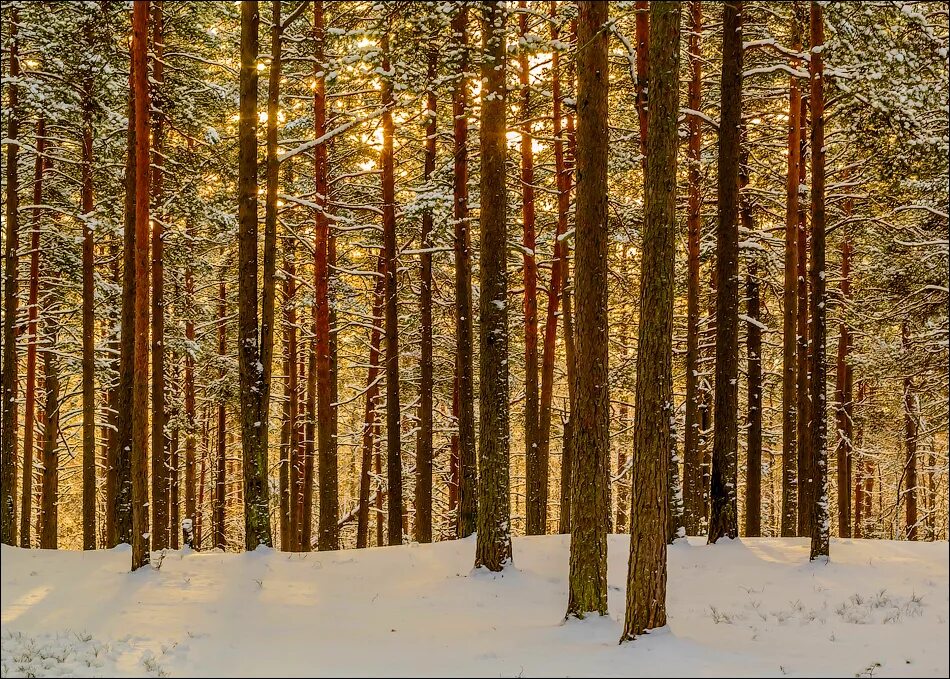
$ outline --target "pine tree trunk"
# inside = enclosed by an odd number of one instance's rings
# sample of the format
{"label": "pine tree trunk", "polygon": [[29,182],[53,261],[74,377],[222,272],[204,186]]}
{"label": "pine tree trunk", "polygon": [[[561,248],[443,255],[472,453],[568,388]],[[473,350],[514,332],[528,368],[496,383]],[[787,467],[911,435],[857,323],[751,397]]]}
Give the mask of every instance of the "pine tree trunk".
{"label": "pine tree trunk", "polygon": [[240,372],[240,406],[243,464],[245,535],[245,549],[252,552],[258,545],[272,546],[269,517],[267,442],[267,387],[264,363],[267,358],[261,351],[258,316],[258,220],[257,199],[258,189],[257,166],[258,32],[260,16],[257,0],[249,0],[241,5],[241,56],[238,191],[239,205],[239,313],[238,352]]}
{"label": "pine tree trunk", "polygon": [[[33,460],[36,444],[34,440],[36,426],[36,399],[39,285],[40,241],[40,220],[43,210],[38,207],[34,207],[32,217],[30,251],[30,271],[28,299],[27,356],[24,416],[23,461],[23,480],[22,484],[19,543],[21,548],[32,547],[31,527],[34,465]],[[39,207],[43,202],[43,188],[44,172],[49,163],[45,155],[46,140],[45,115],[41,114],[36,127],[36,151],[33,194],[33,204]]]}
{"label": "pine tree trunk", "polygon": [[[703,515],[704,495],[702,476],[702,424],[700,420],[700,354],[699,350],[700,328],[700,253],[701,231],[701,172],[702,120],[699,115],[689,115],[687,119],[688,127],[688,195],[687,218],[687,324],[686,375],[686,403],[684,445],[684,470],[683,474],[685,527],[688,535],[699,535]],[[688,109],[699,112],[702,106],[702,60],[701,45],[702,23],[702,4],[695,0],[690,5],[691,27],[689,36],[688,59],[691,74],[688,89]]]}
{"label": "pine tree trunk", "polygon": [[[420,291],[420,318],[421,332],[419,428],[416,451],[415,518],[415,538],[417,542],[428,543],[432,541],[432,479],[433,457],[433,351],[432,328],[432,239],[433,219],[432,210],[426,210],[422,217]],[[424,156],[424,182],[429,182],[435,169],[436,159],[437,112],[437,97],[434,90],[438,63],[438,52],[434,49],[428,49],[427,80],[429,89],[427,96],[426,142]]]}
{"label": "pine tree trunk", "polygon": [[745,521],[745,536],[750,537],[761,537],[762,437],[762,332],[760,323],[760,289],[758,265],[755,261],[750,261],[746,282],[747,314],[749,321],[747,325],[747,459]]}
{"label": "pine tree trunk", "polygon": [[56,320],[46,318],[45,323],[44,375],[45,407],[42,465],[42,496],[39,523],[39,545],[41,549],[58,549],[58,540],[59,468],[58,463],[58,455],[60,436],[60,389],[57,353],[55,349],[57,336]]}
{"label": "pine tree trunk", "polygon": [[[836,449],[837,471],[838,525],[839,537],[850,538],[852,534],[851,508],[852,492],[853,417],[853,375],[850,359],[852,343],[851,331],[846,319],[851,299],[851,261],[852,247],[849,234],[845,230],[841,245],[841,270],[840,291],[842,307],[837,359],[835,398],[835,410],[838,439]],[[854,200],[846,197],[844,207],[845,220],[850,219]]]}
{"label": "pine tree trunk", "polygon": [[296,280],[296,238],[292,235],[288,235],[285,242],[284,279],[284,364],[285,382],[284,421],[282,429],[280,460],[280,548],[285,551],[293,551],[292,542],[291,519],[295,494],[291,482],[291,469],[294,462],[298,445],[298,423],[299,419],[298,408],[299,386],[297,380],[298,351],[297,346]]}
{"label": "pine tree trunk", "polygon": [[[797,352],[797,399],[798,403],[797,440],[798,446],[797,465],[798,487],[798,535],[806,536],[811,534],[811,492],[812,488],[810,428],[809,361],[809,332],[808,277],[807,263],[809,242],[807,223],[808,205],[800,189],[798,205],[797,264],[798,291],[797,296],[797,333],[798,337]],[[806,97],[802,97],[800,117],[801,125],[799,160],[799,187],[805,186],[807,170],[806,153],[807,143],[805,129],[807,124],[806,115],[808,104]]]}
{"label": "pine tree trunk", "polygon": [[[527,535],[536,535],[545,533],[546,515],[545,498],[541,487],[547,483],[541,476],[547,470],[541,459],[541,451],[538,445],[539,407],[537,293],[537,269],[536,258],[533,139],[530,118],[530,65],[526,49],[522,48],[519,53],[520,115],[522,122],[520,132],[523,245],[525,363],[525,410],[526,530]],[[528,34],[527,0],[519,0],[519,34],[523,42]]]}
{"label": "pine tree trunk", "polygon": [[[385,271],[386,261],[384,256],[379,256],[377,266],[372,317],[371,321],[369,367],[367,375],[367,385],[362,436],[361,470],[359,492],[359,504],[357,538],[357,548],[368,548],[370,487],[374,446],[378,445],[376,438],[378,426],[376,419],[376,410],[379,398],[379,372],[382,318],[385,292]],[[381,490],[377,489],[377,503],[381,495]],[[377,478],[380,472],[376,469]]]}
{"label": "pine tree trunk", "polygon": [[[625,626],[622,639],[632,639],[648,630],[666,624],[666,598],[668,522],[670,511],[669,476],[673,453],[671,425],[674,418],[672,384],[672,338],[676,220],[677,132],[680,36],[680,8],[675,2],[651,2],[650,7],[651,34],[649,45],[650,81],[653,85],[649,118],[650,132],[647,141],[645,184],[645,214],[640,302],[641,315],[639,327],[632,475],[633,499]],[[578,407],[584,403],[583,393],[579,393]],[[583,176],[579,158],[579,175]]]}
{"label": "pine tree trunk", "polygon": [[17,294],[18,282],[17,278],[19,239],[18,169],[19,127],[18,81],[20,73],[18,28],[19,12],[14,8],[10,14],[9,48],[10,52],[10,82],[7,88],[8,94],[7,139],[13,142],[6,144],[6,199],[4,263],[2,392],[2,426],[0,430],[0,543],[16,545],[16,439],[17,415],[16,406],[18,365],[16,346],[16,323],[18,300]]}
{"label": "pine tree trunk", "polygon": [[645,0],[637,0],[634,4],[636,13],[635,17],[636,85],[635,83],[636,105],[640,134],[640,147],[644,168],[647,160],[647,144],[649,127],[648,120],[648,100],[651,94],[649,90],[650,74],[650,56],[649,52],[650,30],[650,3]]}
{"label": "pine tree trunk", "polygon": [[453,202],[456,306],[456,365],[459,395],[458,425],[460,480],[458,490],[457,537],[467,537],[476,530],[478,481],[476,460],[473,369],[473,303],[470,229],[468,211],[468,85],[466,74],[468,67],[468,53],[467,34],[468,8],[462,3],[452,20],[452,31],[459,50],[458,63],[454,66],[460,75],[453,91]]}
{"label": "pine tree trunk", "polygon": [[506,252],[507,248],[507,203],[505,177],[506,145],[506,97],[505,93],[506,53],[505,29],[507,10],[504,2],[490,1],[482,2],[482,99],[480,133],[481,167],[480,200],[480,297],[479,472],[478,524],[475,566],[500,572],[511,559],[509,478],[508,333]]}
{"label": "pine tree trunk", "polygon": [[811,313],[812,319],[810,340],[811,348],[811,441],[813,460],[813,489],[811,495],[813,519],[811,537],[811,559],[828,558],[830,525],[827,480],[826,356],[826,317],[827,309],[825,247],[825,159],[824,136],[824,81],[823,58],[821,50],[824,46],[823,11],[819,3],[812,1],[811,6],[811,56],[809,67],[811,86],[810,90],[812,170],[811,205],[812,230],[810,271]]}
{"label": "pine tree trunk", "polygon": [[[195,349],[196,345],[195,314],[195,288],[193,264],[195,256],[194,244],[195,240],[194,226],[191,218],[186,218],[185,232],[187,247],[185,273],[185,305],[186,309],[185,330],[185,338],[188,344],[185,351],[184,398],[186,421],[185,456],[185,497],[184,506],[185,520],[190,521],[193,530],[197,519],[195,466],[196,462],[196,407],[195,384]],[[172,530],[176,532],[182,527],[173,525]]]}
{"label": "pine tree trunk", "polygon": [[[578,45],[578,89],[576,242],[577,330],[577,351],[585,360],[575,376],[576,408],[573,412],[573,472],[571,481],[572,509],[569,592],[567,616],[582,618],[593,611],[605,616],[607,609],[607,538],[609,514],[609,422],[607,307],[607,150],[608,146],[607,103],[608,83],[607,44],[607,3],[583,2],[579,4]],[[664,514],[660,520],[665,531]]]}
{"label": "pine tree trunk", "polygon": [[[227,542],[225,528],[225,494],[227,478],[226,469],[227,454],[226,435],[226,412],[224,400],[220,399],[217,405],[216,437],[217,451],[212,511],[213,541],[213,548],[227,549]],[[226,341],[227,337],[226,326],[227,309],[226,302],[226,291],[223,271],[219,285],[218,308],[218,354],[221,365],[219,373],[219,379],[224,380],[226,376],[224,365],[227,354]],[[204,467],[203,465],[201,486],[204,487]]]}
{"label": "pine tree trunk", "polygon": [[[789,94],[785,244],[783,303],[784,309],[783,328],[782,411],[783,442],[782,447],[782,491],[781,536],[786,537],[794,536],[797,530],[798,494],[798,468],[797,441],[798,415],[797,386],[798,246],[799,177],[801,158],[801,96],[797,75],[790,77]],[[797,2],[792,21],[792,50],[798,53],[801,49],[801,36]],[[800,59],[793,58],[790,65],[794,70],[800,67]]]}
{"label": "pine tree trunk", "polygon": [[132,571],[150,563],[150,537],[148,503],[148,375],[149,291],[149,249],[150,143],[150,101],[148,79],[148,64],[149,2],[143,1],[133,5],[133,36],[132,53],[134,80],[136,162],[135,167],[135,263],[134,335],[132,407],[131,489],[132,503]]}
{"label": "pine tree trunk", "polygon": [[165,430],[167,416],[165,376],[164,299],[164,212],[162,208],[163,197],[163,150],[164,118],[160,88],[163,82],[163,41],[162,0],[154,0],[152,7],[153,50],[154,54],[151,83],[155,89],[157,110],[152,127],[152,165],[151,186],[152,202],[156,213],[152,221],[152,245],[151,346],[151,475],[152,545],[155,550],[165,549],[167,545],[169,474],[167,460],[170,443]]}
{"label": "pine tree trunk", "polygon": [[[906,488],[903,492],[903,498],[905,506],[905,535],[907,540],[914,541],[918,539],[918,506],[917,455],[919,428],[919,405],[912,378],[908,375],[903,382],[904,437],[905,461],[903,473],[904,483]],[[909,348],[909,332],[908,321],[902,323],[902,350],[906,354]]]}
{"label": "pine tree trunk", "polygon": [[[398,300],[398,256],[396,238],[395,191],[393,145],[394,129],[392,111],[394,104],[392,80],[387,76],[382,78],[381,89],[381,102],[384,109],[383,118],[383,146],[381,152],[384,248],[386,256],[386,301],[385,299],[387,447],[388,513],[388,545],[402,545],[402,472],[401,449],[401,415],[399,387]],[[382,71],[390,73],[389,40],[388,35],[384,34],[382,40]]]}
{"label": "pine tree trunk", "polygon": [[722,77],[722,99],[719,144],[718,188],[718,214],[716,260],[717,293],[716,298],[716,353],[713,456],[711,486],[711,507],[708,542],[713,544],[721,537],[738,537],[737,499],[738,397],[738,252],[739,164],[742,76],[742,2],[725,2]]}

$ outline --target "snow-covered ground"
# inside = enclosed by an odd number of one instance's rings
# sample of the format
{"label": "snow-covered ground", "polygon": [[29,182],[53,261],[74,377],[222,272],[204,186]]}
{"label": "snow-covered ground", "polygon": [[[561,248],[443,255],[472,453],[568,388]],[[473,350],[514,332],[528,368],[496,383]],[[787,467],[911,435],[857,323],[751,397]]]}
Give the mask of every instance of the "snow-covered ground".
{"label": "snow-covered ground", "polygon": [[168,552],[159,568],[130,574],[128,551],[56,552],[2,548],[2,676],[167,676],[342,675],[621,676],[689,675],[948,676],[948,544],[834,540],[831,564],[808,564],[806,540],[748,539],[708,547],[699,539],[670,548],[668,627],[619,647],[629,537],[617,535],[609,541],[610,617],[562,623],[567,591],[568,541],[566,535],[515,539],[515,566],[498,576],[472,570],[473,541],[300,555],[263,550],[248,554]]}

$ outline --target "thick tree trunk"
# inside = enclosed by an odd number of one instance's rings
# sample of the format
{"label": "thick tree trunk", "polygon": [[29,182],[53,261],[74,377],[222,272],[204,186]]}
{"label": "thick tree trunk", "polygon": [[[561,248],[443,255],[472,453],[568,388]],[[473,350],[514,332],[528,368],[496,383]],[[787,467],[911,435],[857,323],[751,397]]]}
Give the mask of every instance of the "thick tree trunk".
{"label": "thick tree trunk", "polygon": [[[24,413],[23,464],[19,543],[21,548],[28,548],[32,546],[31,526],[35,443],[34,436],[36,425],[36,400],[39,282],[40,244],[40,219],[43,209],[34,207],[32,217],[30,248],[30,271],[28,301],[27,356]],[[44,172],[48,164],[45,154],[46,137],[45,126],[45,116],[41,114],[37,124],[33,200],[35,206],[42,205]]]}
{"label": "thick tree trunk", "polygon": [[18,284],[19,217],[18,190],[19,109],[18,105],[20,65],[18,52],[19,42],[18,34],[19,12],[14,8],[10,14],[10,28],[9,37],[10,83],[7,88],[9,112],[8,117],[6,153],[6,199],[4,263],[2,391],[2,425],[0,429],[0,543],[16,545],[16,479],[17,377],[16,323],[18,300],[17,292]]}
{"label": "thick tree trunk", "polygon": [[150,537],[148,503],[148,394],[149,266],[150,127],[150,100],[148,80],[148,62],[149,2],[136,2],[133,7],[133,36],[132,53],[134,81],[136,159],[135,164],[135,263],[134,336],[132,406],[131,490],[132,500],[132,571],[150,563]]}
{"label": "thick tree trunk", "polygon": [[164,550],[168,542],[169,441],[165,429],[167,414],[167,398],[165,381],[164,294],[164,250],[163,171],[164,160],[163,151],[164,115],[161,109],[164,104],[159,92],[163,82],[163,0],[154,0],[152,5],[153,61],[151,84],[155,89],[157,109],[152,128],[152,160],[151,193],[155,214],[152,221],[151,357],[151,477],[152,545],[155,550]]}
{"label": "thick tree trunk", "polygon": [[724,22],[721,119],[719,136],[717,258],[715,407],[714,412],[715,423],[711,487],[711,507],[708,542],[714,543],[721,537],[734,538],[738,536],[737,495],[738,411],[738,252],[739,164],[742,76],[742,2],[724,2]]}
{"label": "thick tree trunk", "polygon": [[478,523],[475,566],[500,572],[511,559],[509,473],[509,449],[507,268],[506,263],[507,237],[507,203],[505,178],[506,144],[506,96],[505,92],[506,52],[505,25],[508,16],[505,3],[491,0],[482,3],[482,110],[480,129],[481,169],[480,198],[480,301],[479,478]]}
{"label": "thick tree trunk", "polygon": [[[799,166],[801,162],[801,96],[797,75],[790,77],[789,95],[785,243],[783,307],[782,429],[783,433],[782,462],[782,491],[781,534],[784,538],[794,536],[797,530],[798,486],[797,424],[798,420],[797,381],[798,255]],[[802,45],[799,17],[796,3],[792,23],[792,51],[799,52]],[[792,69],[799,69],[801,60],[793,57],[791,64]]]}
{"label": "thick tree trunk", "polygon": [[[428,543],[432,541],[432,479],[433,457],[433,351],[432,328],[432,240],[433,218],[431,210],[426,210],[422,217],[420,291],[420,316],[421,332],[419,429],[416,450],[415,519],[415,538],[417,542]],[[437,112],[437,97],[434,90],[438,63],[438,52],[434,49],[428,49],[427,80],[429,89],[426,102],[427,116],[425,129],[426,139],[424,157],[424,182],[429,182],[435,169],[436,159]]]}
{"label": "thick tree trunk", "polygon": [[[525,360],[525,417],[526,523],[525,530],[528,535],[544,534],[546,519],[545,495],[541,489],[547,480],[541,477],[547,470],[541,459],[541,450],[538,445],[539,409],[537,287],[537,270],[536,257],[533,138],[530,119],[530,65],[525,43],[519,54],[520,114],[522,122],[520,131],[522,211],[523,225],[524,326]],[[527,0],[519,0],[519,35],[523,42],[528,34]]]}
{"label": "thick tree trunk", "polygon": [[269,517],[267,442],[267,384],[264,364],[267,357],[261,352],[258,317],[258,220],[257,199],[258,189],[257,166],[258,32],[260,16],[257,0],[248,0],[241,5],[241,56],[238,191],[239,207],[239,314],[238,350],[240,373],[240,407],[243,460],[245,534],[245,548],[250,552],[259,545],[272,546]]}
{"label": "thick tree trunk", "polygon": [[[645,215],[640,303],[641,315],[639,327],[632,476],[633,498],[625,625],[622,639],[629,639],[666,624],[667,526],[670,511],[668,481],[672,456],[671,424],[674,417],[672,383],[672,338],[676,220],[677,133],[680,36],[680,8],[675,2],[652,2],[650,8],[651,36],[649,46],[652,90],[645,184]],[[584,401],[583,394],[579,393],[579,408]],[[578,196],[583,185],[579,180]]]}
{"label": "thick tree trunk", "polygon": [[[835,395],[835,408],[837,436],[836,457],[837,465],[838,531],[839,537],[848,538],[852,535],[851,507],[852,493],[853,413],[853,374],[850,358],[853,339],[846,318],[851,299],[851,267],[852,245],[846,229],[841,242],[841,279],[839,285],[842,317],[838,347]],[[846,197],[844,208],[845,221],[850,218],[854,200]]]}
{"label": "thick tree trunk", "polygon": [[[367,375],[367,385],[362,436],[361,470],[359,492],[359,504],[357,538],[357,548],[368,548],[370,486],[372,479],[372,462],[374,446],[378,445],[376,438],[377,431],[376,412],[379,396],[379,372],[382,318],[385,293],[386,263],[385,257],[381,255],[377,263],[377,275],[374,292],[373,313],[371,321],[369,367]],[[381,489],[377,489],[377,503],[381,497]],[[377,478],[380,472],[376,469]]]}
{"label": "thick tree trunk", "polygon": [[822,49],[824,45],[823,11],[819,3],[812,1],[811,6],[811,55],[809,73],[811,79],[810,102],[812,125],[811,135],[812,163],[811,210],[812,229],[810,273],[811,293],[811,399],[812,409],[810,426],[814,476],[813,491],[811,495],[813,519],[811,537],[811,559],[828,558],[830,525],[827,480],[826,360],[826,319],[827,309],[825,247],[825,159],[824,136],[824,77]]}
{"label": "thick tree trunk", "polygon": [[571,488],[572,519],[569,588],[567,616],[581,618],[594,611],[604,616],[607,611],[607,538],[609,514],[609,440],[610,408],[608,384],[607,289],[607,150],[608,146],[607,101],[608,88],[607,33],[608,5],[600,2],[583,2],[579,4],[578,51],[577,205],[576,220],[577,352],[584,357],[584,366],[575,372],[576,410],[572,411],[574,460]]}
{"label": "thick tree trunk", "polygon": [[[700,420],[700,302],[700,258],[702,197],[700,184],[701,178],[702,120],[698,114],[688,116],[687,280],[686,404],[684,442],[684,471],[683,475],[685,527],[688,535],[699,535],[703,516],[704,494],[702,475],[702,424]],[[702,23],[702,4],[695,0],[690,5],[691,26],[689,36],[688,59],[690,70],[687,107],[698,112],[702,109],[702,60],[701,45]]]}
{"label": "thick tree trunk", "polygon": [[473,308],[471,246],[468,210],[468,84],[465,74],[468,68],[468,52],[467,33],[468,11],[466,5],[461,4],[452,20],[452,32],[458,47],[459,55],[455,68],[460,75],[453,89],[453,151],[454,155],[453,198],[456,310],[456,367],[459,395],[458,425],[460,481],[458,489],[457,537],[467,537],[475,531],[477,515],[477,473],[475,435],[473,366]]}

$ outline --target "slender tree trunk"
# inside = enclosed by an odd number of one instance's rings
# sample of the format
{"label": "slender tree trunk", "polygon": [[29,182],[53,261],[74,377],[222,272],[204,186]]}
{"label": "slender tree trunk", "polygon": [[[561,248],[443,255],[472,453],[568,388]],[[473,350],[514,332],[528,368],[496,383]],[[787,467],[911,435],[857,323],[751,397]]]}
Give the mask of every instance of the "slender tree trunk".
{"label": "slender tree trunk", "polygon": [[[687,338],[686,361],[686,403],[684,445],[684,515],[687,534],[696,535],[700,532],[703,513],[704,495],[702,477],[702,425],[700,419],[700,310],[699,306],[700,282],[701,206],[701,178],[702,120],[699,115],[689,115],[687,119],[688,127],[687,271]],[[690,3],[691,28],[689,36],[688,59],[691,74],[688,89],[688,109],[699,112],[702,107],[702,59],[701,46],[702,24],[702,3],[695,0]]]}
{"label": "slender tree trunk", "polygon": [[824,46],[823,10],[818,2],[811,2],[811,42],[812,48],[809,70],[811,80],[810,101],[812,128],[811,132],[812,166],[811,212],[812,228],[810,278],[812,320],[810,340],[811,348],[811,439],[813,459],[814,487],[811,499],[813,504],[813,518],[811,538],[811,559],[828,558],[830,529],[827,480],[826,353],[826,321],[827,305],[825,251],[825,159],[824,136],[824,79],[823,58],[821,50]]}
{"label": "slender tree trunk", "polygon": [[650,31],[650,12],[649,3],[645,0],[637,0],[634,4],[635,8],[636,70],[637,75],[635,88],[637,113],[640,132],[640,147],[644,166],[646,165],[648,132],[648,101],[652,93],[649,91],[650,73],[650,57],[649,53]]}
{"label": "slender tree trunk", "polygon": [[[524,295],[525,371],[525,418],[526,500],[526,533],[530,535],[544,534],[546,519],[545,497],[541,487],[546,484],[541,475],[547,471],[541,459],[541,450],[538,444],[539,410],[537,290],[537,266],[536,261],[533,139],[530,118],[530,65],[527,51],[523,47],[518,55],[519,66],[521,134],[521,188],[522,192]],[[528,34],[527,0],[519,0],[519,34],[523,42]]]}
{"label": "slender tree trunk", "polygon": [[251,552],[259,545],[272,546],[269,517],[267,443],[267,377],[264,365],[270,361],[261,349],[259,342],[268,329],[259,338],[258,307],[258,220],[257,199],[258,189],[257,166],[258,32],[260,16],[257,0],[248,0],[241,5],[241,57],[238,188],[239,208],[239,319],[238,350],[240,373],[240,405],[243,460],[245,533],[245,548]]}
{"label": "slender tree trunk", "polygon": [[750,261],[746,282],[747,314],[749,321],[747,325],[747,405],[748,409],[747,426],[747,458],[745,520],[745,536],[750,537],[761,537],[762,437],[762,330],[760,324],[760,289],[758,265],[755,261]]}
{"label": "slender tree trunk", "polygon": [[[866,476],[865,463],[860,453],[860,447],[862,435],[862,428],[859,424],[854,433],[854,445],[852,449],[853,456],[857,450],[854,478],[854,522],[853,537],[858,538],[864,537],[864,524],[865,516],[864,512],[866,501]],[[857,400],[858,404],[863,403],[865,397],[866,383],[861,381],[858,387]],[[853,416],[851,422],[853,423]]]}
{"label": "slender tree trunk", "polygon": [[[808,271],[807,266],[809,239],[807,225],[808,204],[800,188],[798,215],[797,251],[798,256],[797,269],[798,278],[797,309],[798,313],[797,326],[798,341],[797,352],[797,381],[798,415],[797,430],[798,452],[797,466],[798,486],[798,534],[802,536],[811,535],[811,492],[812,488],[810,430],[809,357]],[[807,98],[802,97],[800,119],[802,128],[799,155],[799,188],[804,187],[806,179],[806,124]]]}
{"label": "slender tree trunk", "polygon": [[132,507],[132,571],[150,563],[150,536],[148,506],[148,377],[149,289],[149,250],[150,142],[150,101],[148,79],[148,62],[149,4],[147,0],[133,5],[133,38],[132,53],[134,80],[136,162],[135,167],[135,261],[134,348],[132,402],[132,444],[131,455]]}
{"label": "slender tree trunk", "polygon": [[[386,254],[386,298],[385,309],[387,413],[388,539],[388,544],[393,545],[402,544],[402,472],[401,449],[401,417],[399,385],[398,302],[398,256],[396,238],[395,191],[393,144],[394,129],[392,111],[394,104],[392,80],[383,76],[381,86],[383,112],[383,145],[381,153],[384,249]],[[388,74],[391,68],[389,58],[389,38],[385,33],[382,40],[382,70]]]}
{"label": "slender tree trunk", "polygon": [[155,89],[156,113],[152,127],[152,159],[151,192],[155,215],[152,219],[152,232],[151,359],[151,482],[152,540],[154,549],[161,550],[167,547],[169,469],[167,462],[169,442],[165,429],[167,414],[167,398],[165,382],[164,295],[164,248],[163,173],[164,158],[163,151],[164,117],[160,89],[163,82],[163,0],[154,0],[152,7],[152,23],[154,55],[151,84]]}
{"label": "slender tree trunk", "polygon": [[708,541],[713,544],[721,537],[734,538],[738,536],[737,500],[738,396],[738,252],[739,164],[742,76],[742,2],[725,2],[722,79],[722,106],[719,141],[718,194],[716,323],[715,423],[711,489],[711,509]]}
{"label": "slender tree trunk", "polygon": [[[433,219],[432,210],[426,210],[422,217],[420,291],[421,354],[420,366],[421,378],[420,385],[419,428],[416,451],[415,520],[415,538],[417,542],[428,543],[432,541],[432,479],[433,457],[433,351],[432,328],[432,239]],[[430,47],[427,57],[427,78],[428,86],[427,99],[426,140],[424,156],[424,182],[429,182],[435,169],[436,159],[437,113],[437,97],[434,90],[438,64],[438,51]]]}
{"label": "slender tree trunk", "polygon": [[[225,526],[227,466],[226,411],[224,400],[220,399],[217,404],[216,423],[216,444],[217,455],[216,459],[212,514],[213,547],[227,550],[227,544]],[[221,364],[219,379],[224,380],[226,376],[224,365],[227,354],[227,344],[226,320],[227,312],[225,283],[223,272],[219,284],[218,307],[218,354]],[[201,485],[204,486],[204,466],[203,464]]]}
{"label": "slender tree trunk", "polygon": [[[20,528],[20,548],[32,547],[31,526],[34,464],[33,458],[36,445],[34,439],[36,412],[36,387],[38,323],[40,241],[40,220],[43,210],[37,207],[33,208],[30,248],[30,271],[28,301],[27,354],[24,420],[23,459],[23,479],[21,499]],[[43,188],[44,172],[48,164],[45,154],[46,137],[45,124],[45,116],[41,114],[37,124],[33,201],[35,207],[43,203]]]}
{"label": "slender tree trunk", "polygon": [[58,521],[59,477],[58,454],[60,437],[60,389],[56,345],[57,335],[56,320],[46,318],[46,346],[44,352],[45,425],[43,438],[41,518],[39,522],[39,545],[41,549],[58,549]]}
{"label": "slender tree trunk", "polygon": [[480,299],[479,480],[478,523],[475,566],[500,572],[511,559],[509,473],[508,352],[507,273],[506,261],[507,239],[507,202],[505,180],[506,143],[506,96],[505,92],[506,52],[505,26],[508,10],[503,2],[487,1],[482,3],[482,111],[480,129],[481,169],[480,200]]}
{"label": "slender tree trunk", "polygon": [[[192,220],[186,217],[185,232],[187,247],[185,271],[185,306],[187,315],[185,321],[185,337],[187,344],[185,354],[184,385],[184,399],[186,422],[185,453],[185,497],[184,506],[185,520],[191,523],[190,529],[194,528],[197,518],[195,466],[196,462],[196,407],[195,384],[195,350],[196,344],[195,313],[195,288],[193,264],[195,256],[194,246],[195,240],[194,226]],[[173,525],[172,530],[177,532],[182,527]]]}
{"label": "slender tree trunk", "polygon": [[[798,506],[797,441],[796,435],[798,424],[797,379],[798,256],[799,166],[801,162],[801,96],[797,75],[790,77],[789,96],[786,203],[785,249],[783,302],[784,309],[783,324],[782,418],[783,444],[781,535],[787,537],[795,536]],[[792,21],[792,51],[799,52],[802,45],[797,1]],[[799,69],[801,60],[793,57],[791,64],[792,69]]]}
{"label": "slender tree trunk", "polygon": [[[838,537],[850,538],[852,534],[851,508],[852,492],[853,417],[853,375],[850,357],[852,342],[851,331],[846,319],[851,299],[851,283],[850,279],[852,247],[846,224],[841,246],[841,270],[840,291],[842,307],[837,359],[835,398],[835,409],[838,440],[836,450],[837,470],[838,522]],[[850,218],[854,200],[846,197],[844,207],[845,221]]]}
{"label": "slender tree trunk", "polygon": [[7,88],[8,94],[7,139],[12,142],[6,144],[6,199],[4,265],[2,392],[2,426],[0,430],[0,543],[16,545],[16,479],[17,376],[16,323],[18,300],[17,292],[18,284],[19,215],[18,178],[19,124],[18,81],[20,74],[18,25],[20,12],[12,8],[10,15],[9,49],[10,82]]}
{"label": "slender tree trunk", "polygon": [[295,259],[296,241],[294,235],[288,235],[285,242],[284,279],[284,341],[285,347],[284,362],[285,384],[284,419],[281,441],[280,466],[280,546],[283,551],[293,551],[292,543],[291,520],[294,494],[291,482],[291,468],[295,460],[298,443],[298,401],[299,389],[297,378],[298,351],[297,345],[296,282],[297,275]]}
{"label": "slender tree trunk", "polygon": [[[652,91],[645,182],[645,216],[640,303],[641,317],[639,328],[633,457],[633,500],[625,625],[622,639],[632,639],[648,630],[666,624],[667,534],[669,507],[668,476],[672,453],[671,424],[674,416],[672,386],[672,338],[676,220],[677,132],[680,36],[680,7],[675,2],[651,2],[650,7],[651,38],[649,44]],[[580,393],[579,406],[585,401]]]}
{"label": "slender tree trunk", "polygon": [[608,146],[607,103],[608,86],[607,33],[608,5],[600,2],[580,2],[579,6],[578,55],[577,203],[576,210],[577,248],[576,252],[577,308],[577,350],[584,358],[584,365],[575,375],[576,407],[574,411],[573,443],[574,463],[571,488],[572,519],[569,588],[567,616],[582,618],[593,611],[605,616],[607,610],[607,538],[609,514],[609,423],[607,308],[607,150]]}
{"label": "slender tree trunk", "polygon": [[[362,438],[361,469],[359,492],[359,506],[357,536],[357,548],[368,548],[369,516],[369,508],[373,450],[378,443],[376,437],[378,426],[376,420],[376,412],[379,396],[379,372],[382,318],[385,293],[385,271],[386,261],[384,256],[379,256],[377,264],[377,275],[374,292],[373,313],[371,321],[369,367],[367,375],[367,385]],[[381,497],[381,490],[377,489],[377,503]],[[379,469],[375,471],[378,477]]]}
{"label": "slender tree trunk", "polygon": [[[907,540],[916,541],[918,537],[918,502],[917,457],[919,426],[919,404],[912,377],[906,376],[903,382],[904,438],[904,445],[906,457],[903,474],[906,487],[903,496],[905,507],[905,534]],[[909,332],[908,321],[902,323],[902,348],[905,354],[909,351]]]}
{"label": "slender tree trunk", "polygon": [[453,89],[453,152],[454,156],[453,199],[456,309],[456,367],[459,395],[458,423],[460,480],[458,490],[457,537],[467,537],[475,531],[477,514],[477,474],[475,436],[473,367],[473,309],[471,245],[468,210],[468,54],[467,33],[468,11],[466,4],[461,4],[452,20],[452,31],[459,53],[456,69],[460,75]]}

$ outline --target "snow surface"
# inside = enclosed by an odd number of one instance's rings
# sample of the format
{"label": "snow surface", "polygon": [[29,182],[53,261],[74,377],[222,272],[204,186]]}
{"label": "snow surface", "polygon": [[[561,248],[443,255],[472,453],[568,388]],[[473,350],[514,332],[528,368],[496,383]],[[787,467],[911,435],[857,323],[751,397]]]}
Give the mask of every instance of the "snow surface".
{"label": "snow surface", "polygon": [[567,594],[568,536],[549,536],[514,539],[514,567],[499,575],[472,571],[473,539],[427,545],[293,555],[263,549],[247,554],[168,552],[159,567],[130,574],[128,547],[92,552],[56,552],[2,547],[1,664],[2,676],[302,676],[325,675],[638,676],[674,675],[739,676],[948,676],[948,545],[939,543],[833,540],[831,564],[809,564],[806,539],[746,539],[706,546],[700,538],[681,541],[669,550],[669,626],[620,647],[629,537],[616,534],[609,539],[609,617],[562,623]]}

